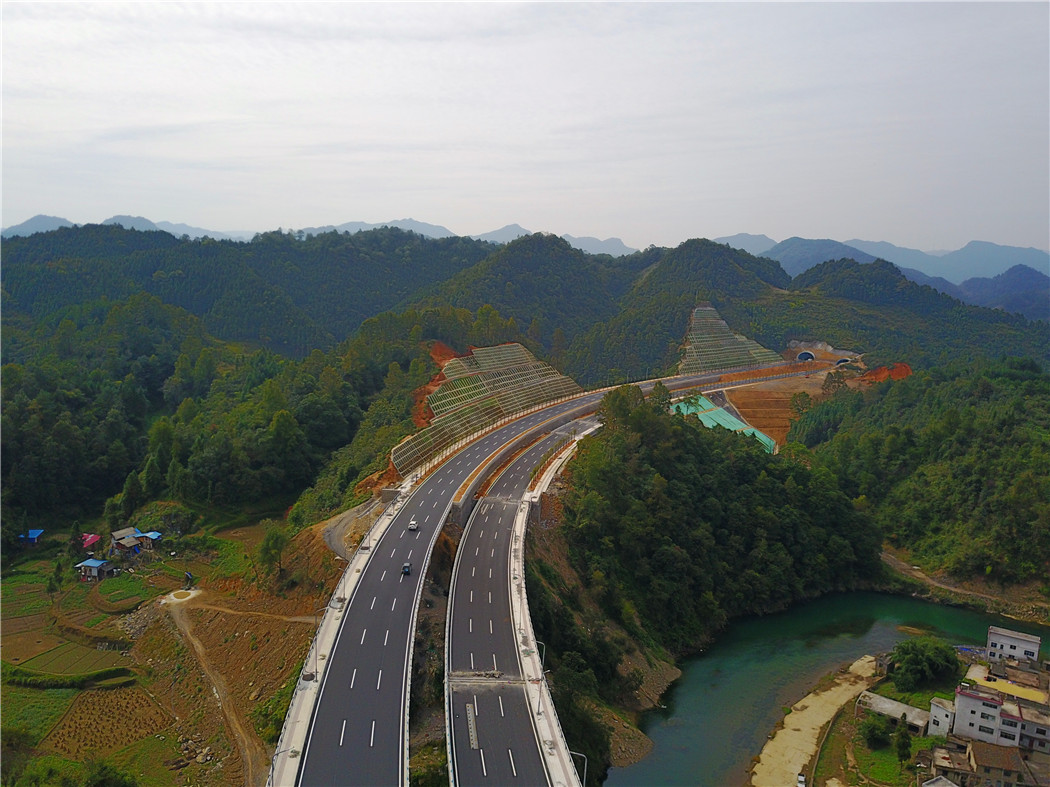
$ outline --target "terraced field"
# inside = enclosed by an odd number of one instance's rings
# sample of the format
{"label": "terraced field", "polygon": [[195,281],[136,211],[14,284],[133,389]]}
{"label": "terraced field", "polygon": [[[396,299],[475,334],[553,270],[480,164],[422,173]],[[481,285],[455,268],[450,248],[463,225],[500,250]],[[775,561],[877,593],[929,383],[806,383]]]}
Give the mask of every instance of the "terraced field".
{"label": "terraced field", "polygon": [[73,642],[65,642],[25,662],[22,666],[32,670],[54,675],[75,675],[89,673],[112,667],[128,666],[128,660],[117,651],[92,649]]}

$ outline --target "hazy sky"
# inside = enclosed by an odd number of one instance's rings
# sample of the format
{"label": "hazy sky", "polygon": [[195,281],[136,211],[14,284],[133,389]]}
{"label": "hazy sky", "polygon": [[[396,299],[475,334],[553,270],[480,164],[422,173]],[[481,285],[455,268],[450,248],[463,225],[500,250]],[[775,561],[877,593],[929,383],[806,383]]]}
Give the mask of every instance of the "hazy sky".
{"label": "hazy sky", "polygon": [[2,3],[3,226],[46,212],[83,224],[123,213],[221,230],[259,230],[412,218],[446,226],[458,234],[478,234],[512,223],[560,234],[615,236],[636,247],[737,233],[878,240],[924,249],[953,249],[973,239],[1047,249],[1050,235],[1050,3],[1033,3],[360,4],[62,4]]}

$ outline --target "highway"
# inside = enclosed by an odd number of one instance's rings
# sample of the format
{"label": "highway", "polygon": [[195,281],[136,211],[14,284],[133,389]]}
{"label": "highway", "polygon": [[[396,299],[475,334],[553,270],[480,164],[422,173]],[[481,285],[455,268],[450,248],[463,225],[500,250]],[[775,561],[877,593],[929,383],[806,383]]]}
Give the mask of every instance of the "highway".
{"label": "highway", "polygon": [[[296,782],[300,785],[391,785],[407,783],[408,681],[414,625],[427,562],[438,533],[449,512],[456,491],[498,447],[530,430],[546,431],[545,421],[568,412],[593,410],[601,394],[591,394],[549,407],[503,426],[462,449],[433,471],[406,501],[379,542],[371,547],[372,555],[346,607],[333,651],[321,670],[321,691],[310,722]],[[400,572],[405,561],[413,563],[410,575]],[[408,523],[415,517],[419,530],[408,531]]]}
{"label": "highway", "polygon": [[513,784],[532,785],[550,784],[522,680],[517,634],[511,618],[511,576],[510,565],[514,519],[529,484],[531,470],[539,464],[547,451],[568,438],[563,427],[530,446],[498,474],[487,495],[477,504],[461,538],[450,594],[447,633],[447,668],[453,783],[460,786]]}
{"label": "highway", "polygon": [[[497,428],[452,455],[426,477],[405,502],[378,543],[371,545],[372,554],[348,602],[331,655],[320,667],[321,689],[312,713],[296,777],[296,785],[332,787],[338,785],[392,785],[408,783],[408,696],[414,625],[429,555],[458,490],[499,447],[531,430],[539,436],[553,428],[549,420],[571,413],[575,417],[594,411],[605,391],[597,391],[549,406]],[[666,379],[668,387],[685,388],[719,379],[719,373]],[[495,655],[497,669],[503,670],[511,664],[499,665],[504,646],[487,654]],[[400,573],[404,562],[413,563],[409,575]],[[479,693],[478,711],[490,713]],[[418,530],[407,529],[412,518],[418,522]],[[519,767],[506,760],[510,774]],[[510,586],[503,562],[505,590]],[[647,392],[653,384],[644,383],[639,386]]]}

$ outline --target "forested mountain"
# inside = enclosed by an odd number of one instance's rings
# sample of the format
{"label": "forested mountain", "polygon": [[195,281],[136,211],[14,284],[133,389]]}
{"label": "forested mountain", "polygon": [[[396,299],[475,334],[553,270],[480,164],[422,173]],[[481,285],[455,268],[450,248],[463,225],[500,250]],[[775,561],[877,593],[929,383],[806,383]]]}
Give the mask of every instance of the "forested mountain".
{"label": "forested mountain", "polygon": [[24,314],[35,320],[47,320],[62,308],[104,297],[116,302],[136,292],[146,292],[201,317],[208,332],[223,339],[247,342],[299,357],[316,348],[329,348],[353,332],[362,321],[405,300],[429,284],[443,280],[489,255],[493,246],[464,238],[433,240],[393,228],[352,235],[326,234],[308,238],[275,232],[258,235],[251,243],[177,239],[165,232],[137,232],[110,225],[89,225],[3,241],[3,304],[5,317]]}
{"label": "forested mountain", "polygon": [[656,393],[651,402],[643,401],[640,389],[626,385],[607,394],[598,413],[604,430],[584,440],[570,466],[570,489],[565,498],[568,540],[583,576],[601,583],[605,609],[629,630],[642,630],[673,653],[689,652],[703,645],[730,617],[769,612],[787,606],[793,600],[851,586],[879,574],[879,534],[838,489],[832,474],[765,453],[758,444],[732,432],[704,428],[697,419],[670,413],[666,407],[669,397]]}
{"label": "forested mountain", "polygon": [[536,233],[522,237],[508,244],[478,264],[433,287],[421,303],[430,306],[446,303],[476,311],[482,304],[490,304],[506,317],[513,317],[532,340],[541,344],[557,357],[564,348],[565,343],[588,329],[597,321],[609,318],[617,312],[617,301],[647,262],[647,257],[636,255],[619,258],[587,255],[557,236]]}
{"label": "forested mountain", "polygon": [[938,291],[968,304],[998,309],[1023,315],[1031,320],[1050,321],[1050,277],[1026,265],[1018,265],[991,278],[970,278],[957,285],[940,276],[929,276],[916,269],[898,266],[902,274],[909,280],[921,285],[927,285]]}
{"label": "forested mountain", "polygon": [[842,389],[830,400],[811,409],[793,426],[789,438],[814,448],[818,461],[831,470],[858,508],[870,511],[889,539],[910,549],[928,569],[944,569],[961,578],[980,574],[1005,583],[1050,577],[1050,375],[1029,359],[951,364],[880,385],[862,393]]}
{"label": "forested mountain", "polygon": [[569,345],[564,364],[567,373],[584,382],[618,382],[668,370],[676,364],[692,308],[700,301],[711,301],[717,306],[731,299],[749,300],[764,295],[774,287],[786,287],[789,279],[775,262],[750,255],[707,240],[691,240],[674,249],[652,248],[624,260],[643,268],[631,287],[620,299],[619,308],[608,320],[595,323]]}
{"label": "forested mountain", "polygon": [[959,285],[963,300],[968,303],[999,309],[1024,315],[1030,319],[1037,319],[1050,322],[1050,277],[1026,265],[1016,265],[1008,270],[991,278],[970,278]]}
{"label": "forested mountain", "polygon": [[[165,453],[150,475],[185,479],[185,494],[206,502],[236,502],[267,490],[291,496],[310,485],[331,451],[356,440],[355,423],[368,422],[370,437],[340,459],[337,492],[326,491],[316,511],[344,498],[349,484],[394,440],[410,432],[405,385],[419,385],[432,371],[423,340],[439,338],[459,348],[513,339],[527,342],[584,385],[655,375],[675,366],[691,307],[703,300],[714,304],[732,328],[778,351],[791,339],[827,341],[836,346],[867,353],[871,362],[904,360],[919,369],[954,359],[1025,355],[1045,361],[1050,351],[1050,325],[961,303],[908,281],[889,263],[828,262],[790,281],[777,263],[702,239],[671,249],[652,248],[620,258],[586,255],[553,235],[529,235],[500,248],[465,238],[435,240],[394,229],[307,238],[272,232],[247,243],[179,240],[167,234],[93,225],[3,241],[4,399],[4,500],[9,509],[28,516],[81,502],[85,511],[116,492],[132,471],[142,473],[150,456],[147,425],[166,415],[185,444],[175,468]],[[201,411],[215,424],[232,417],[230,425],[202,438],[193,424]],[[399,399],[368,416],[369,403],[386,389]],[[265,382],[282,406],[252,406]],[[338,394],[317,376],[329,366],[343,383]],[[276,439],[298,461],[293,467],[277,461]],[[401,314],[376,316],[397,302],[420,305]],[[210,483],[204,479],[219,466],[242,468]],[[307,358],[299,366],[258,347]],[[387,381],[391,361],[401,370]],[[335,337],[356,336],[338,347]]]}
{"label": "forested mountain", "polygon": [[[808,270],[791,283],[777,263],[708,241],[690,241],[674,249],[652,248],[619,258],[584,254],[556,236],[535,234],[500,247],[466,238],[432,239],[390,228],[344,235],[332,233],[308,237],[276,232],[258,236],[250,243],[177,239],[166,233],[128,231],[115,226],[89,225],[3,241],[3,304],[5,321],[24,319],[56,326],[61,309],[105,297],[114,303],[142,291],[199,316],[208,334],[296,356],[332,347],[370,317],[395,306],[454,304],[475,311],[487,303],[514,320],[533,346],[583,384],[635,378],[674,366],[690,309],[699,299],[713,301],[732,328],[778,350],[790,339],[822,339],[846,348],[907,357],[911,363],[933,363],[951,352],[1045,356],[1045,327],[1008,314],[965,308],[949,298],[910,283],[885,264],[826,263]],[[938,326],[941,319],[951,320],[950,333]]]}
{"label": "forested mountain", "polygon": [[[790,295],[740,307],[756,312],[755,338],[764,337],[774,346],[782,346],[785,337],[807,332],[806,326],[821,325],[830,344],[870,353],[869,365],[899,359],[920,367],[983,356],[1022,355],[1044,360],[1050,357],[1050,323],[1029,321],[1022,316],[966,305],[931,288],[908,281],[893,264],[881,261],[863,265],[852,260],[840,260],[819,265],[792,280]],[[787,332],[768,336],[769,328]]]}
{"label": "forested mountain", "polygon": [[116,304],[104,299],[65,310],[57,326],[4,324],[5,352],[16,347],[21,361],[3,366],[2,449],[2,527],[4,547],[10,547],[18,530],[58,513],[91,520],[104,510],[109,527],[120,527],[140,505],[159,496],[201,506],[234,506],[273,500],[283,509],[311,484],[322,466],[330,468],[320,495],[314,494],[305,510],[311,512],[338,505],[363,475],[385,466],[391,446],[411,431],[412,391],[436,373],[425,339],[439,339],[462,351],[471,343],[488,344],[522,338],[513,325],[488,308],[477,318],[468,311],[445,308],[384,315],[367,320],[354,337],[328,353],[316,349],[300,362],[283,358],[265,349],[251,351],[208,337],[198,318],[142,292]]}
{"label": "forested mountain", "polygon": [[530,612],[552,673],[552,693],[567,734],[586,752],[593,769],[603,776],[610,762],[608,732],[593,720],[593,704],[621,705],[639,687],[640,673],[623,670],[623,654],[631,651],[633,664],[653,653],[679,657],[705,647],[733,617],[768,613],[828,591],[855,587],[880,575],[880,535],[868,516],[854,507],[826,468],[811,469],[786,457],[766,455],[757,442],[726,430],[704,428],[697,419],[670,413],[668,390],[659,385],[646,402],[637,386],[622,386],[607,393],[598,412],[604,428],[583,440],[567,468],[562,532],[573,573],[534,557],[526,565]]}

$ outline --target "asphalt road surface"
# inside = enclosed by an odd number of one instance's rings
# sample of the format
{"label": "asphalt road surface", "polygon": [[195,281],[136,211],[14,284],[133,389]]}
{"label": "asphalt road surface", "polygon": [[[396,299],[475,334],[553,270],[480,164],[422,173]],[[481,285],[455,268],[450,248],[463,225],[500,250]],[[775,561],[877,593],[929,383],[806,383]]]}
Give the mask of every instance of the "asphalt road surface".
{"label": "asphalt road surface", "polygon": [[531,470],[540,463],[545,453],[565,438],[563,429],[540,440],[512,461],[492,484],[488,496],[478,503],[461,538],[449,601],[448,646],[453,775],[455,785],[542,785],[550,783],[529,709],[518,654],[518,635],[512,620],[510,598],[512,590],[510,566],[514,520],[529,482]]}
{"label": "asphalt road surface", "polygon": [[[530,429],[546,430],[542,423],[555,415],[581,408],[593,407],[597,394],[558,404],[510,423],[469,445],[431,473],[404,504],[379,542],[371,547],[373,554],[348,603],[333,650],[321,668],[322,685],[301,759],[297,785],[397,785],[407,778],[407,701],[410,647],[425,567],[438,532],[449,511],[454,494],[471,473],[501,445]],[[411,574],[401,574],[404,562],[412,562]],[[419,530],[408,531],[408,523],[415,518]]]}

